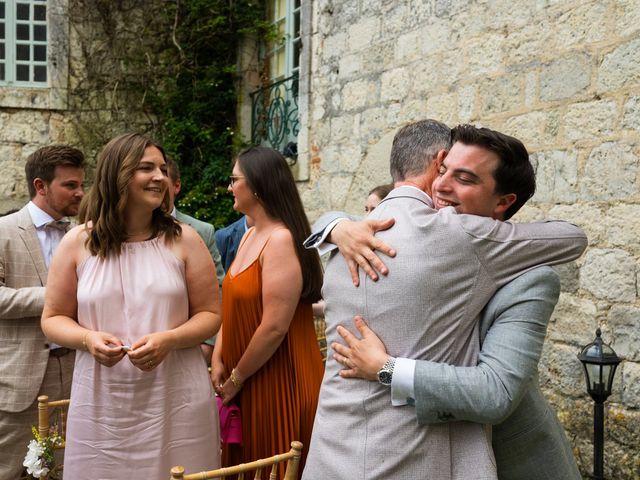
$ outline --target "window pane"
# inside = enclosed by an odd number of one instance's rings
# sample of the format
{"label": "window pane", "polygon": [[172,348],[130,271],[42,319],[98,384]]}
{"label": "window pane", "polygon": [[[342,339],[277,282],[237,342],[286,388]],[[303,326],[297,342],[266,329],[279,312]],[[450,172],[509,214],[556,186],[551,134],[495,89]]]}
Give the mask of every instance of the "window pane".
{"label": "window pane", "polygon": [[17,24],[16,31],[16,38],[19,40],[29,40],[29,25],[27,24]]}
{"label": "window pane", "polygon": [[286,24],[285,20],[281,20],[276,26],[277,32],[277,37],[276,43],[282,45],[286,40],[286,35],[287,37],[286,28]]}
{"label": "window pane", "polygon": [[294,14],[294,36],[296,37],[300,35],[300,15],[299,11]]}
{"label": "window pane", "polygon": [[0,42],[0,59],[5,59],[5,44],[4,42]]}
{"label": "window pane", "polygon": [[301,44],[300,40],[297,40],[294,44],[293,64],[293,68],[296,69],[299,67],[299,61]]}
{"label": "window pane", "polygon": [[46,50],[47,50],[45,45],[34,45],[34,51],[33,60],[38,61],[46,61]]}
{"label": "window pane", "polygon": [[299,0],[295,0],[294,4],[294,8],[299,8],[301,5],[301,1]]}
{"label": "window pane", "polygon": [[283,47],[274,52],[271,61],[271,65],[270,76],[272,80],[276,80],[284,78],[285,72],[285,51]]}
{"label": "window pane", "polygon": [[275,16],[274,20],[284,17],[286,14],[286,6],[287,0],[275,0],[274,11]]}
{"label": "window pane", "polygon": [[16,13],[17,11],[17,19],[20,20],[29,20],[29,12],[30,14],[29,4],[22,3],[18,3]]}
{"label": "window pane", "polygon": [[19,81],[29,81],[29,66],[27,65],[16,65],[16,80]]}
{"label": "window pane", "polygon": [[17,60],[28,61],[30,60],[30,48],[29,44],[17,44],[16,47],[16,58]]}
{"label": "window pane", "polygon": [[4,63],[0,63],[0,80],[5,80],[5,65]]}
{"label": "window pane", "polygon": [[46,66],[34,66],[34,76],[33,81],[38,82],[46,82],[47,80],[47,70]]}
{"label": "window pane", "polygon": [[1,39],[5,39],[5,24],[4,22],[0,22],[0,37]]}
{"label": "window pane", "polygon": [[41,21],[46,21],[46,5],[34,5],[34,20]]}
{"label": "window pane", "polygon": [[35,41],[46,41],[46,25],[34,25],[33,27],[33,31],[34,35],[33,36]]}
{"label": "window pane", "polygon": [[0,18],[4,19],[5,17],[5,2],[3,1],[1,2],[0,3]]}

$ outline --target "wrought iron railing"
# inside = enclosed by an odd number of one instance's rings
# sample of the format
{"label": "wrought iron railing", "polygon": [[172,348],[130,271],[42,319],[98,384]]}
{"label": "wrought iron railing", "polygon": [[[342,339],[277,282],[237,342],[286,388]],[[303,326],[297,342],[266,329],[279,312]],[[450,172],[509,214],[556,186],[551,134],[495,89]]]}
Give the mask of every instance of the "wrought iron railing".
{"label": "wrought iron railing", "polygon": [[298,103],[298,76],[294,75],[285,79],[273,83],[250,94],[252,102],[252,144],[268,146],[281,152],[290,151],[296,145],[299,128]]}

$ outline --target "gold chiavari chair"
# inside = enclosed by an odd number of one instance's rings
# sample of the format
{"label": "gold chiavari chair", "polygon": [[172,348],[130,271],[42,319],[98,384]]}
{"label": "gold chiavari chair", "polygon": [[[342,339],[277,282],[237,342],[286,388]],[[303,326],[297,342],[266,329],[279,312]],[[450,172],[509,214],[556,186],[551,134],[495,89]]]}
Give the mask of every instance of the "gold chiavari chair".
{"label": "gold chiavari chair", "polygon": [[[70,400],[66,399],[53,401],[49,401],[49,397],[45,395],[38,396],[38,433],[41,439],[50,437],[52,427],[50,420],[54,415],[58,415],[54,422],[54,426],[57,430],[58,435],[62,438],[62,443],[54,448],[59,449],[63,449],[65,445],[66,423],[67,413]],[[61,471],[63,467],[62,463],[58,462],[55,467],[55,471]],[[56,454],[56,460],[61,460],[62,456]],[[43,478],[47,480],[48,476]]]}
{"label": "gold chiavari chair", "polygon": [[298,471],[301,453],[303,446],[301,442],[293,441],[289,452],[258,460],[249,463],[202,472],[190,474],[185,474],[183,466],[176,466],[171,469],[171,480],[206,480],[222,478],[233,475],[237,475],[238,480],[244,480],[246,473],[254,472],[253,480],[262,480],[262,472],[268,470],[268,480],[276,480],[278,468],[279,464],[287,462],[285,474],[283,480],[296,480]]}

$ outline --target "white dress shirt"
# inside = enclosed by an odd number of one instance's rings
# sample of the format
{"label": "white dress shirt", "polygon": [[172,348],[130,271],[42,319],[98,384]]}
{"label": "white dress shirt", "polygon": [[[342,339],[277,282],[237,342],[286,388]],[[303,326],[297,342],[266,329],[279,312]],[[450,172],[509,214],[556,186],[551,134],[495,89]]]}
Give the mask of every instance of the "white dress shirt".
{"label": "white dress shirt", "polygon": [[46,224],[56,220],[47,213],[30,201],[27,205],[31,218],[36,229],[36,231],[43,255],[46,267],[49,268],[53,254],[57,248],[65,233],[64,231],[52,228],[45,228]]}
{"label": "white dress shirt", "polygon": [[[32,221],[36,229],[36,233],[40,244],[46,266],[48,271],[54,253],[66,232],[55,228],[46,228],[47,224],[55,220],[47,213],[30,201],[27,205]],[[51,350],[58,348],[60,346],[51,342],[49,344]],[[67,220],[64,216],[61,220]]]}

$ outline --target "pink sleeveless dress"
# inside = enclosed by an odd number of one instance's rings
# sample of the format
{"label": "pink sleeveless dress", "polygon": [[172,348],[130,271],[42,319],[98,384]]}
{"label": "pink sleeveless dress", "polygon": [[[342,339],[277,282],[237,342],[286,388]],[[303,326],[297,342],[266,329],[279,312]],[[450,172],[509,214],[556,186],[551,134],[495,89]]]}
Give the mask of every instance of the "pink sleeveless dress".
{"label": "pink sleeveless dress", "polygon": [[[169,478],[172,465],[183,465],[188,473],[217,468],[220,464],[219,427],[213,391],[205,363],[199,348],[195,347],[171,351],[160,365],[151,371],[144,372],[135,367],[126,356],[112,368],[101,365],[87,352],[77,351],[72,388],[64,463],[64,478],[71,479]],[[146,334],[174,328],[188,320],[188,302],[184,263],[173,254],[160,238],[123,245],[121,254],[104,259],[94,256],[88,257],[77,269],[78,284],[77,291],[79,324],[93,330],[110,332],[129,345]]]}

